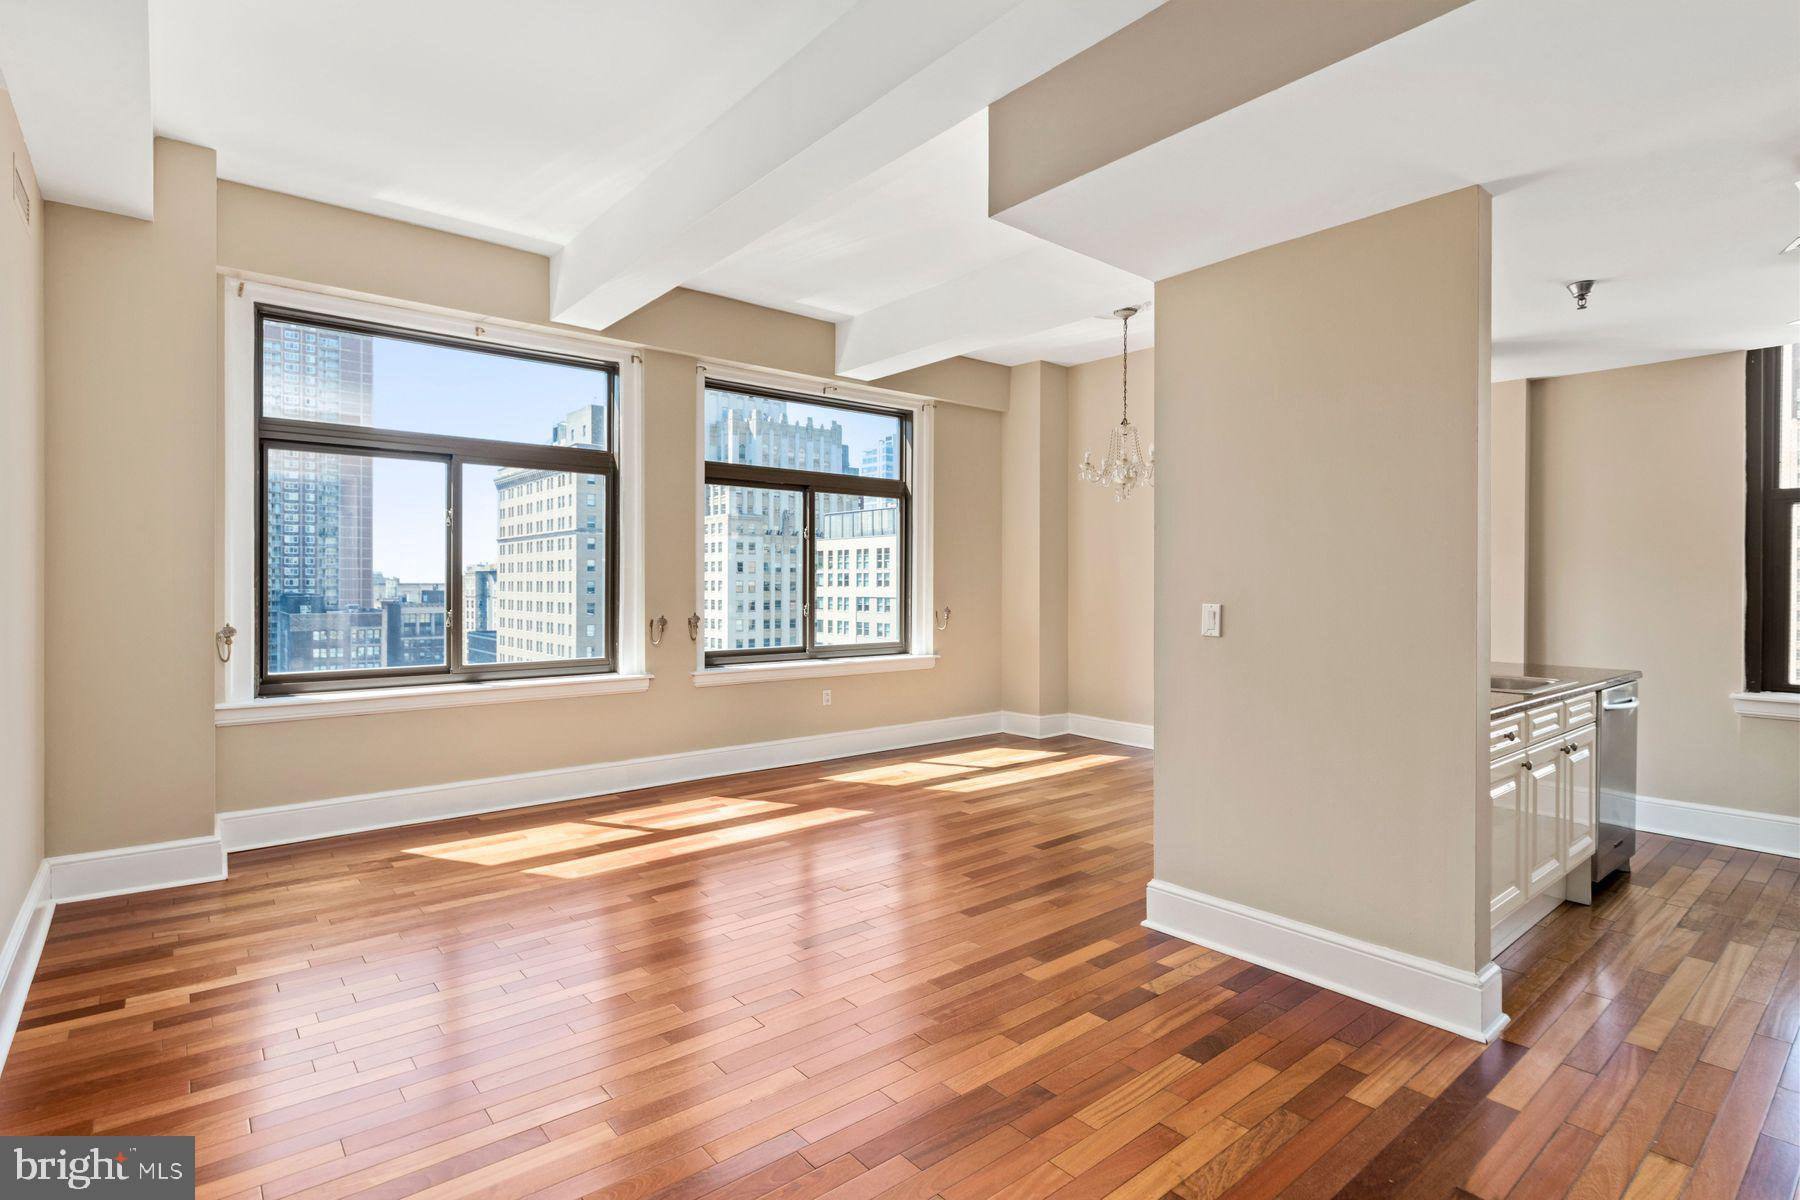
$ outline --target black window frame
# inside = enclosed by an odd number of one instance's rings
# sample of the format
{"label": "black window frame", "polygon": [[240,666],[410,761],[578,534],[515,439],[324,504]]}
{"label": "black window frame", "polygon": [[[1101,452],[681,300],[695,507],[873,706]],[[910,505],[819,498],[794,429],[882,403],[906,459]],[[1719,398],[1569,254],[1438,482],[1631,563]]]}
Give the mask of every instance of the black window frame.
{"label": "black window frame", "polygon": [[[801,645],[703,650],[704,667],[910,654],[913,641],[912,604],[912,493],[914,420],[912,410],[707,377],[702,388],[701,404],[703,479],[701,525],[697,533],[704,545],[705,503],[712,485],[800,492],[803,518],[801,556],[802,581]],[[705,456],[705,392],[714,390],[839,410],[876,414],[897,420],[897,479],[713,461]],[[815,578],[817,496],[823,494],[891,498],[898,502],[895,570],[898,590],[897,637],[891,641],[819,646],[813,625],[818,611]]]}
{"label": "black window frame", "polygon": [[[619,481],[617,448],[621,370],[619,362],[468,339],[260,302],[254,305],[254,406],[256,538],[256,696],[268,696],[616,673],[619,659]],[[268,527],[267,466],[270,450],[293,450],[439,462],[445,466],[445,659],[442,665],[273,673],[269,669]],[[608,376],[605,450],[513,442],[266,416],[263,398],[264,335],[269,320],[599,371]],[[466,465],[545,470],[602,476],[606,496],[604,657],[573,660],[468,664],[463,658],[462,468]]]}
{"label": "black window frame", "polygon": [[1780,346],[1750,351],[1747,356],[1745,561],[1746,565],[1745,662],[1746,692],[1800,692],[1800,683],[1791,682],[1790,610],[1796,570],[1800,570],[1792,540],[1793,509],[1800,504],[1800,487],[1781,488],[1779,471],[1781,403],[1792,395],[1783,385],[1783,360],[1787,359],[1789,372],[1799,369],[1792,347]]}

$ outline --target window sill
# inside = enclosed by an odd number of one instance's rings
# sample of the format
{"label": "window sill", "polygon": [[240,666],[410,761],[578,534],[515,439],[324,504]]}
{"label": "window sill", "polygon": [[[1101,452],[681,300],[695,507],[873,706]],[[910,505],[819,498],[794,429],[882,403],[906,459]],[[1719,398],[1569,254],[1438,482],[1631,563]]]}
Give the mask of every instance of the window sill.
{"label": "window sill", "polygon": [[1739,692],[1731,695],[1735,712],[1741,716],[1792,721],[1800,721],[1800,692]]}
{"label": "window sill", "polygon": [[750,683],[931,669],[938,663],[938,656],[933,654],[890,654],[865,657],[794,660],[765,664],[736,664],[703,669],[692,673],[693,685],[699,687],[723,686]]}
{"label": "window sill", "polygon": [[273,697],[215,705],[215,726],[249,725],[392,712],[639,692],[647,690],[653,677],[648,674],[606,674],[427,685],[417,687],[356,690]]}

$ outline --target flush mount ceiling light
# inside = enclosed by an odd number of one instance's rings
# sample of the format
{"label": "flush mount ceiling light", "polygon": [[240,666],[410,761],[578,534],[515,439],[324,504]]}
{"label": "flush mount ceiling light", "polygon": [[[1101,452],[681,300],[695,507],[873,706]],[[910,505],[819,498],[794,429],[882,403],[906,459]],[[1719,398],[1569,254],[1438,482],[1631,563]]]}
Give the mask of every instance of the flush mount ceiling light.
{"label": "flush mount ceiling light", "polygon": [[1103,461],[1097,465],[1093,462],[1091,450],[1084,454],[1077,471],[1079,480],[1112,488],[1116,500],[1123,502],[1141,485],[1154,486],[1154,444],[1143,452],[1139,430],[1129,421],[1128,398],[1128,380],[1129,322],[1144,306],[1131,306],[1115,310],[1114,314],[1122,323],[1121,382],[1122,415],[1119,424],[1112,429]]}
{"label": "flush mount ceiling light", "polygon": [[1574,299],[1577,310],[1587,310],[1589,297],[1595,283],[1593,279],[1570,282],[1566,288]]}

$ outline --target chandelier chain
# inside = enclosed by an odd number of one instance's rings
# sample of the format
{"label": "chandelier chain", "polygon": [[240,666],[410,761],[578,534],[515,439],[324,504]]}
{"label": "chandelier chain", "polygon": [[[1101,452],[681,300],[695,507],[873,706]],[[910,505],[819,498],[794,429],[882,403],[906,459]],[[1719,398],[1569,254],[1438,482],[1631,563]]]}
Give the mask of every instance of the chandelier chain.
{"label": "chandelier chain", "polygon": [[1128,383],[1128,335],[1130,315],[1126,315],[1121,321],[1122,331],[1122,350],[1121,354],[1122,382],[1122,417],[1121,424],[1128,424],[1129,406]]}

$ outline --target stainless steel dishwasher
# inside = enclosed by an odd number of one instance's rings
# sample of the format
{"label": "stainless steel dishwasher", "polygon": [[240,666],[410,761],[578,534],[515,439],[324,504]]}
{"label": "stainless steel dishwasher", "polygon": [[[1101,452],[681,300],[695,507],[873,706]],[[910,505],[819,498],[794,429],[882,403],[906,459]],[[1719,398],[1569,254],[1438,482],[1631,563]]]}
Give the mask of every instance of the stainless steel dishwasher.
{"label": "stainless steel dishwasher", "polygon": [[1628,866],[1636,848],[1636,806],[1638,681],[1632,681],[1604,689],[1601,693],[1597,735],[1598,749],[1598,803],[1596,848],[1592,861],[1593,879],[1597,882],[1614,871]]}

